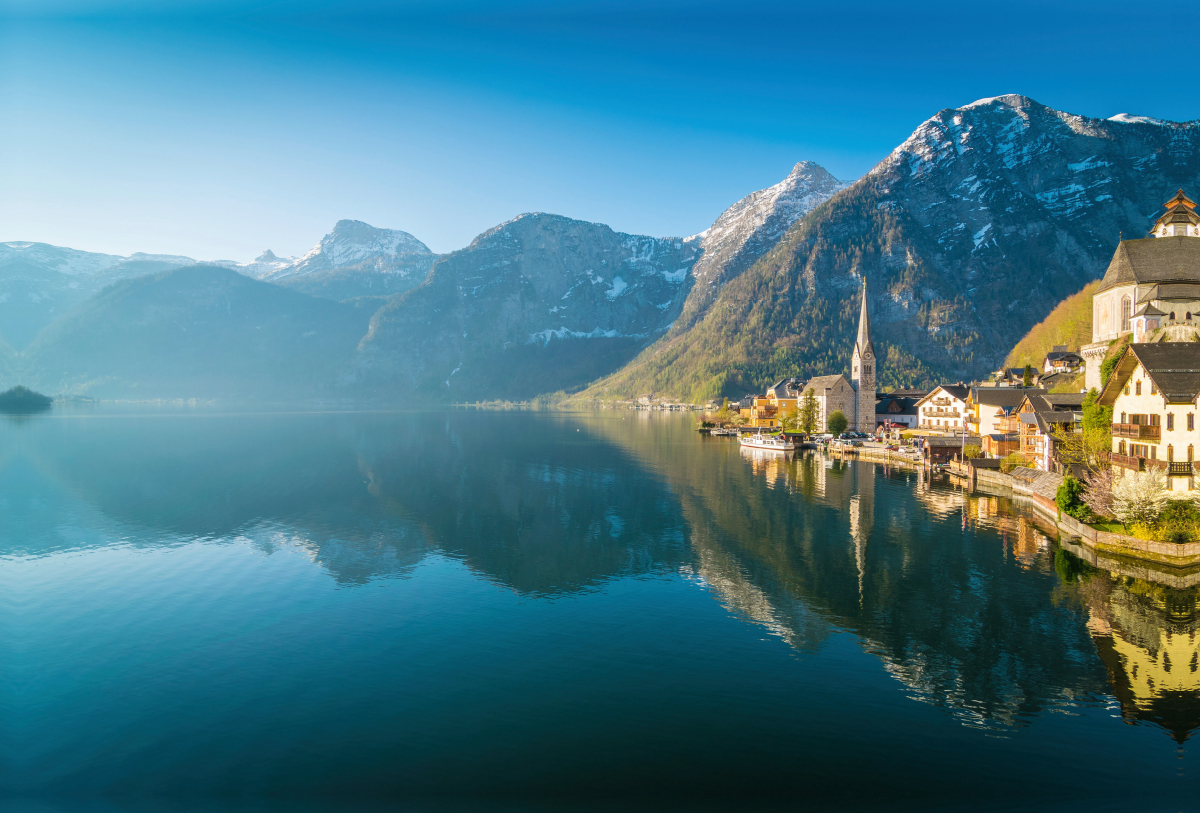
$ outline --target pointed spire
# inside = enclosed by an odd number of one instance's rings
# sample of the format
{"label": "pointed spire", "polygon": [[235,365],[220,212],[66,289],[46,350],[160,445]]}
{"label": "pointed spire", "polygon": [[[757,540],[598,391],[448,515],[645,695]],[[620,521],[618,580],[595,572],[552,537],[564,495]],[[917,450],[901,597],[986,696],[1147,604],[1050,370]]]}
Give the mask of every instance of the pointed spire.
{"label": "pointed spire", "polygon": [[873,349],[871,345],[869,317],[868,318],[867,295],[866,280],[864,275],[862,290],[861,308],[860,319],[855,349],[861,358],[869,351],[873,356]]}

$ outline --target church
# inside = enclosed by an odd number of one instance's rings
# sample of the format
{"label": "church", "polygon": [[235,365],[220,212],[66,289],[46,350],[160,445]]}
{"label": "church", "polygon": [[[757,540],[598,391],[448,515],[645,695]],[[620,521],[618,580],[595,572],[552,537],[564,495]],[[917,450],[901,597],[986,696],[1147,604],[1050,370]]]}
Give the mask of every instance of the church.
{"label": "church", "polygon": [[783,379],[768,388],[766,395],[749,398],[742,406],[742,415],[749,420],[751,426],[777,427],[779,418],[790,409],[797,409],[806,391],[813,391],[818,411],[817,424],[823,432],[827,429],[828,416],[839,410],[847,417],[850,429],[865,433],[873,433],[876,429],[876,358],[870,334],[865,278],[861,291],[861,308],[857,334],[851,361],[851,375],[849,379],[843,374],[817,376],[803,384],[796,378]]}
{"label": "church", "polygon": [[1181,190],[1164,205],[1167,211],[1155,221],[1149,237],[1121,241],[1093,298],[1093,341],[1079,350],[1086,364],[1085,387],[1101,389],[1101,367],[1111,341],[1129,335],[1132,342],[1193,341],[1200,334],[1200,216],[1195,211],[1196,205]]}

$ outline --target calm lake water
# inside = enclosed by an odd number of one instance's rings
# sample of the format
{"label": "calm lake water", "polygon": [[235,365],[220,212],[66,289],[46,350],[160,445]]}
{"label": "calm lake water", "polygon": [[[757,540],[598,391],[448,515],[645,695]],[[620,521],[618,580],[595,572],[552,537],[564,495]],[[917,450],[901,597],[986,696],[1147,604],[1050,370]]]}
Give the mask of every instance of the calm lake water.
{"label": "calm lake water", "polygon": [[31,811],[389,807],[397,803],[466,809],[680,808],[1198,810],[1200,700],[1195,591],[1080,561],[1004,501],[921,481],[915,473],[869,464],[753,453],[691,431],[691,416],[458,411],[403,414],[286,414],[124,413],[103,411],[0,421],[0,807]]}

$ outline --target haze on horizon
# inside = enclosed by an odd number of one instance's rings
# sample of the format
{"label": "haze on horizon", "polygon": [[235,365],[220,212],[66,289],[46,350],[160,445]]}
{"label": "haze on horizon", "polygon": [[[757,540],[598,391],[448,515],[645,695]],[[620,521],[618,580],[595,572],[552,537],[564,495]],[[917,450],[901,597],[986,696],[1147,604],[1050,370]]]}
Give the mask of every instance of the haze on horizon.
{"label": "haze on horizon", "polygon": [[780,181],[798,160],[815,160],[842,180],[860,177],[937,110],[1004,93],[1023,93],[1053,107],[1097,118],[1126,113],[1180,121],[1200,118],[1197,102],[1173,84],[1151,82],[1164,62],[1187,50],[1200,11],[1173,7],[1169,21],[1116,3],[968,7],[940,3],[917,12],[872,2],[838,10],[792,3],[474,2],[234,3],[226,0],[172,5],[114,1],[0,2],[0,240],[31,240],[123,255],[139,251],[247,261],[268,247],[281,256],[305,252],[342,217],[410,232],[439,253],[461,248],[482,231],[523,212],[542,211],[603,223],[626,232],[682,236],[702,231],[737,198]]}

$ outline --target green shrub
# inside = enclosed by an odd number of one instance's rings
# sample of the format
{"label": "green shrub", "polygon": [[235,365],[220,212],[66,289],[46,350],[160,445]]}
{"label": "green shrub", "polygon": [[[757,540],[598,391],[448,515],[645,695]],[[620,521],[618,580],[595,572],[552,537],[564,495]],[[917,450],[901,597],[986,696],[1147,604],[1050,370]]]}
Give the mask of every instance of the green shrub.
{"label": "green shrub", "polygon": [[1007,473],[1018,467],[1023,467],[1032,468],[1033,464],[1023,455],[1019,452],[1011,452],[1003,461],[1001,465],[1002,472]]}
{"label": "green shrub", "polygon": [[1085,522],[1091,519],[1091,510],[1083,503],[1082,496],[1085,485],[1073,476],[1068,475],[1060,485],[1057,491],[1055,501],[1060,511],[1075,519]]}

